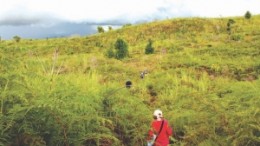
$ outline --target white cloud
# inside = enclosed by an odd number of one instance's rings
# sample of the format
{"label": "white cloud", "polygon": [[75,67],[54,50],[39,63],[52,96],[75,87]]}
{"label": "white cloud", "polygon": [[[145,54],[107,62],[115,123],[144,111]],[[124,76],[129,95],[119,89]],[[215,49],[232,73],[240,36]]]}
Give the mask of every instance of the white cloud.
{"label": "white cloud", "polygon": [[243,16],[246,11],[250,11],[253,15],[260,14],[260,0],[0,0],[0,36],[3,38],[10,38],[15,35],[19,35],[25,37],[41,38],[60,35],[59,32],[65,32],[61,35],[68,35],[77,33],[83,35],[92,33],[96,31],[96,25],[102,25],[104,26],[109,25],[117,26],[121,24],[155,20],[178,17],[190,17],[197,16],[201,17],[238,16]]}
{"label": "white cloud", "polygon": [[33,22],[42,23],[48,20],[48,18],[58,19],[66,21],[77,22],[89,22],[100,23],[110,21],[136,23],[134,22],[145,20],[162,19],[175,17],[194,16],[207,17],[230,16],[241,16],[248,10],[254,14],[260,14],[260,0],[0,0],[0,23],[4,24],[7,22],[11,22],[10,19],[19,18],[25,18],[25,20],[31,20],[32,18],[45,19]]}
{"label": "white cloud", "polygon": [[119,0],[121,1],[115,0],[57,0],[22,0],[24,1],[18,0],[4,0],[3,7],[6,7],[3,9],[1,8],[0,12],[2,16],[11,14],[16,13],[22,14],[19,12],[23,11],[26,13],[30,12],[36,14],[51,14],[52,16],[73,21],[79,21],[86,20],[97,21],[101,21],[111,19],[115,19],[115,18],[124,16],[127,20],[127,17],[138,17],[144,15],[150,14],[156,11],[156,8],[161,6],[163,3],[159,0]]}
{"label": "white cloud", "polygon": [[208,17],[217,17],[221,15],[222,16],[240,16],[244,15],[247,10],[248,10],[254,13],[260,13],[260,1],[258,0],[207,0],[195,0],[197,1],[189,0],[184,0],[183,2],[186,8],[192,11],[192,14],[197,16]]}

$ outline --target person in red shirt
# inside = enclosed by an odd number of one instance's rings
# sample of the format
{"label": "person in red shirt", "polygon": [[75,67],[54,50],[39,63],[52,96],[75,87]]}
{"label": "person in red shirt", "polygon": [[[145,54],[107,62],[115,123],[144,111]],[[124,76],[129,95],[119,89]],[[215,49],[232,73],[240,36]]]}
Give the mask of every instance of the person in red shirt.
{"label": "person in red shirt", "polygon": [[151,127],[148,134],[148,141],[151,141],[154,137],[154,146],[168,146],[169,144],[169,138],[172,134],[172,129],[168,123],[168,121],[167,120],[163,118],[163,115],[161,110],[158,109],[154,111],[153,115],[154,119],[151,124]]}

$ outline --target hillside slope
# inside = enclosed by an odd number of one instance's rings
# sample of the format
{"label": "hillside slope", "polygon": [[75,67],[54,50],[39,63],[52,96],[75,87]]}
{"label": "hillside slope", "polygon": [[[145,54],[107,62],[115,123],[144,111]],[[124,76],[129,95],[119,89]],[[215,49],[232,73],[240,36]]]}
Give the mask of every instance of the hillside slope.
{"label": "hillside slope", "polygon": [[[0,41],[0,89],[1,93],[0,132],[0,145],[99,145],[103,146],[110,145],[146,145],[146,136],[151,120],[153,110],[159,108],[163,110],[165,117],[173,127],[177,135],[175,145],[249,145],[256,146],[260,144],[260,113],[259,109],[260,101],[260,15],[257,15],[248,20],[242,17],[228,18],[196,18],[172,19],[143,24],[129,26],[103,33],[84,37],[45,39],[38,40]],[[119,38],[123,39],[128,45],[129,57],[121,60],[106,57],[106,53],[110,49],[114,50],[115,41]],[[146,55],[144,51],[149,39],[153,40],[154,54]],[[124,88],[124,83],[129,80],[134,84],[130,89]],[[231,18],[234,22],[227,31],[227,25]],[[146,71],[144,78],[140,78],[140,72]]]}

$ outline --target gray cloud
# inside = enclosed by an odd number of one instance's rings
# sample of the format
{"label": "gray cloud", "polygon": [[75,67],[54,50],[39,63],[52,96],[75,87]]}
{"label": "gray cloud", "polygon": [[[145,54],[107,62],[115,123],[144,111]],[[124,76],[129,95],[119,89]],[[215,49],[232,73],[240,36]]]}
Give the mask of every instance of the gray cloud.
{"label": "gray cloud", "polygon": [[9,16],[11,17],[6,17],[0,20],[0,25],[15,26],[30,25],[39,24],[43,21],[40,18],[36,17],[32,17],[16,16]]}
{"label": "gray cloud", "polygon": [[170,16],[168,9],[163,7],[164,8],[159,8],[157,13],[145,16],[140,19],[133,20],[128,18],[127,15],[122,14],[122,15],[116,18],[100,22],[98,21],[93,21],[87,20],[80,22],[70,22],[63,20],[57,19],[53,17],[41,15],[36,16],[27,16],[23,15],[19,16],[10,16],[0,20],[0,36],[4,39],[12,39],[13,36],[17,35],[23,38],[39,38],[56,37],[60,37],[69,36],[73,34],[81,35],[82,36],[97,33],[97,26],[111,26],[117,28],[125,24],[130,23],[135,24],[139,23],[143,23],[151,21],[155,19],[164,19],[168,16]]}
{"label": "gray cloud", "polygon": [[165,5],[158,8],[151,14],[140,14],[140,17],[131,17],[130,13],[125,13],[125,12],[120,15],[116,17],[112,17],[108,19],[102,21],[93,19],[92,20],[88,19],[84,19],[79,22],[70,22],[67,20],[62,20],[62,18],[56,15],[45,12],[34,12],[25,8],[26,7],[21,7],[17,10],[13,9],[5,13],[5,17],[0,17],[0,36],[10,39],[12,36],[17,35],[23,36],[27,38],[31,37],[32,38],[38,38],[56,36],[65,36],[71,34],[81,34],[79,35],[87,34],[91,34],[96,32],[96,30],[93,30],[93,26],[99,26],[97,25],[105,26],[109,25],[114,26],[121,26],[128,23],[134,24],[138,23],[142,23],[160,19],[170,18],[172,16],[171,11],[171,5]]}
{"label": "gray cloud", "polygon": [[48,14],[38,14],[36,13],[34,14],[30,12],[31,13],[11,14],[7,15],[4,17],[0,18],[0,26],[28,26],[39,25],[44,26],[53,25],[61,21],[60,19],[53,17],[55,16],[51,16]]}
{"label": "gray cloud", "polygon": [[[42,38],[51,37],[68,36],[72,34],[86,35],[96,33],[96,26],[121,26],[128,23],[135,24],[170,18],[182,17],[203,16],[209,14],[206,16],[216,16],[216,14],[222,14],[222,11],[230,15],[230,5],[232,6],[233,2],[229,2],[226,6],[221,4],[218,5],[219,1],[212,2],[206,1],[201,4],[192,0],[177,1],[169,0],[161,0],[163,1],[151,0],[137,2],[130,1],[125,5],[121,6],[119,2],[115,0],[111,2],[114,4],[112,5],[107,5],[103,11],[99,11],[102,5],[101,0],[97,0],[89,5],[82,5],[84,1],[78,0],[63,2],[63,6],[60,8],[60,2],[48,0],[31,1],[31,5],[27,5],[28,3],[17,0],[17,5],[13,5],[9,10],[0,9],[0,36],[4,39],[11,39],[14,35],[18,35],[24,38]],[[260,1],[254,0],[253,4],[258,6]],[[207,12],[206,14],[203,5],[207,5]],[[250,3],[245,0],[243,0],[244,5]],[[219,10],[214,7],[226,8]],[[148,2],[152,6],[146,7]],[[119,4],[116,8],[113,5]],[[237,13],[238,10],[233,12]]]}
{"label": "gray cloud", "polygon": [[[80,23],[62,22],[57,23],[57,24],[46,27],[45,27],[38,25],[34,26],[28,25],[24,25],[16,26],[12,25],[0,26],[0,35],[2,39],[12,39],[13,36],[17,35],[23,38],[30,39],[30,38],[34,39],[41,38],[65,37],[73,35],[77,35],[84,36],[96,33],[97,31],[97,26],[104,26],[107,24],[103,23],[104,24],[96,23]],[[113,27],[114,28],[118,27],[118,25],[114,25],[108,24],[108,25]]]}

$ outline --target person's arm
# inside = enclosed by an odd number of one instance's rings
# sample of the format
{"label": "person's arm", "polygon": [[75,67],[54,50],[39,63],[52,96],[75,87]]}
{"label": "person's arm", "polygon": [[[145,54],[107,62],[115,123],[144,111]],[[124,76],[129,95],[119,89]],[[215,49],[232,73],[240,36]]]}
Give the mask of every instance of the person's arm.
{"label": "person's arm", "polygon": [[148,130],[148,135],[147,140],[151,140],[153,138],[154,132],[153,123],[152,121],[150,128],[149,132]]}

